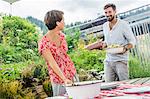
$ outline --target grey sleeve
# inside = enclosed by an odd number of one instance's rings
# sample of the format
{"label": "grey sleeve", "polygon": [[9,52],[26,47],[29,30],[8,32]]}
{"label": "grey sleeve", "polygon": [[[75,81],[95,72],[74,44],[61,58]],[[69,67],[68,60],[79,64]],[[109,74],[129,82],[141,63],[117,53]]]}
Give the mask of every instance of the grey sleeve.
{"label": "grey sleeve", "polygon": [[133,33],[131,28],[127,22],[124,22],[123,26],[124,34],[125,38],[127,39],[128,43],[132,44],[134,47],[136,44],[136,39]]}
{"label": "grey sleeve", "polygon": [[106,23],[104,23],[103,26],[103,31],[104,41],[106,44],[106,34],[105,33]]}

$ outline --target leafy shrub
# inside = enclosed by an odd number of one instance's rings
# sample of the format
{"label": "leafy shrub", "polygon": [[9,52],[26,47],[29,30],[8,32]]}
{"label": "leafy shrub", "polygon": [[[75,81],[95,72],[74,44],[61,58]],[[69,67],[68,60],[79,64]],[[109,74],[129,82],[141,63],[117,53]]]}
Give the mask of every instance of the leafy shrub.
{"label": "leafy shrub", "polygon": [[78,43],[80,36],[81,32],[80,34],[79,30],[75,30],[75,32],[73,33],[69,33],[71,34],[67,33],[66,38],[68,46],[69,51],[67,52],[69,53],[78,47]]}
{"label": "leafy shrub", "polygon": [[91,51],[83,49],[77,49],[75,50],[71,53],[69,54],[75,65],[77,69],[78,72],[82,67],[82,69],[87,70],[95,69],[99,71],[102,71],[103,69],[103,63],[105,56],[105,52],[100,50],[95,50]]}
{"label": "leafy shrub", "polygon": [[4,63],[11,63],[20,62],[24,62],[28,60],[33,60],[38,57],[37,47],[38,35],[39,35],[36,29],[35,25],[32,24],[28,21],[19,17],[11,16],[4,16],[2,21],[1,23],[2,31],[0,31],[0,54],[1,62]]}
{"label": "leafy shrub", "polygon": [[[36,86],[40,85],[44,82],[48,75],[47,67],[45,67],[45,65],[42,59],[39,59],[37,63],[37,61],[33,62],[33,61],[22,62],[18,63],[1,65],[0,68],[0,98],[7,98],[14,99],[18,98],[25,99],[33,98],[33,99],[37,97],[37,98],[40,97],[36,94],[35,89],[36,91]],[[50,90],[49,88],[48,90]]]}

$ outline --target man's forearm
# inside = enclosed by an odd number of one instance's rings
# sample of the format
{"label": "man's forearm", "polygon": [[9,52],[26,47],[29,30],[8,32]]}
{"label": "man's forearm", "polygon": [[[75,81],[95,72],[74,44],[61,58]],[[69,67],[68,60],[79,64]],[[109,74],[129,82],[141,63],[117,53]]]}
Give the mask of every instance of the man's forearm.
{"label": "man's forearm", "polygon": [[98,41],[98,42],[93,43],[85,47],[85,48],[90,50],[95,49],[100,49],[102,47],[102,43],[101,45],[102,41]]}

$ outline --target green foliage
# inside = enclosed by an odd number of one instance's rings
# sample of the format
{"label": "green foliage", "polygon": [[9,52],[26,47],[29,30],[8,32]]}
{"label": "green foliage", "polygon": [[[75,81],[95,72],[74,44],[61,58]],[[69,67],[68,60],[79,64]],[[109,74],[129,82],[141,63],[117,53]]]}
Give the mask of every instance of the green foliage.
{"label": "green foliage", "polygon": [[0,66],[0,80],[4,79],[2,80],[6,79],[4,80],[13,80],[20,79],[22,73],[21,72],[23,69],[24,71],[24,68],[28,67],[29,64],[33,64],[32,63],[31,61],[26,61],[28,62],[23,62],[11,64],[5,64]]}
{"label": "green foliage", "polygon": [[[74,30],[74,29],[71,31],[75,31],[73,33],[69,34],[71,30],[65,31],[67,35],[66,36],[67,41],[69,49],[69,54],[76,67],[77,71],[78,71],[78,73],[81,68],[85,70],[88,70],[95,69],[99,71],[102,71],[103,69],[103,61],[105,57],[105,51],[97,50],[90,50],[90,51],[85,49],[84,46],[85,46],[85,42],[81,39],[80,38],[81,33],[80,32],[78,29]],[[91,36],[89,36],[89,43],[92,43],[96,41],[98,39],[94,38],[91,34]]]}
{"label": "green foliage", "polygon": [[[1,65],[0,68],[0,99],[2,98],[7,99],[5,98],[16,99],[16,98],[23,99],[33,99],[37,97],[38,97],[36,93],[34,93],[36,89],[35,90],[36,85],[40,84],[41,85],[44,80],[48,75],[47,67],[45,65],[43,60],[41,59],[39,59],[38,63],[36,60],[35,62],[31,61],[24,62],[12,64],[13,63],[9,64]],[[39,69],[38,71],[36,70],[37,68]]]}
{"label": "green foliage", "polygon": [[1,99],[5,99],[9,98],[7,99],[11,98],[11,99],[16,97],[18,93],[18,91],[17,93],[18,89],[22,89],[21,88],[19,81],[9,81],[5,82],[7,81],[4,81],[0,82],[0,97]]}
{"label": "green foliage", "polygon": [[146,64],[148,65],[142,65],[138,59],[137,57],[131,56],[130,55],[129,66],[129,71],[130,77],[131,79],[135,78],[139,78],[142,77],[140,78],[145,77],[150,77],[150,71],[149,73],[150,69],[150,62],[148,63]]}
{"label": "green foliage", "polygon": [[33,60],[39,56],[37,56],[38,54],[37,45],[38,37],[39,33],[38,35],[35,25],[32,24],[28,21],[19,17],[9,16],[4,16],[3,19],[2,24],[3,28],[1,33],[0,31],[0,54],[1,62],[4,63],[9,63],[22,62],[20,61],[24,62],[28,60]]}
{"label": "green foliage", "polygon": [[[74,32],[70,33],[70,31],[65,31],[66,34],[66,40],[67,40],[68,48],[69,49],[69,52],[68,53],[69,53],[74,50],[73,49],[77,48],[78,42],[79,41],[80,35],[81,34],[80,31],[77,29]],[[67,32],[67,33],[66,32]],[[68,32],[69,32],[69,33]],[[69,33],[70,33],[70,34]]]}
{"label": "green foliage", "polygon": [[[3,27],[2,21],[2,17],[0,15],[0,35],[2,33]],[[0,38],[1,40],[1,36]]]}
{"label": "green foliage", "polygon": [[[85,42],[81,39],[80,38],[81,33],[80,32],[78,29],[72,29],[68,30],[66,29],[65,31],[66,35],[66,39],[68,44],[69,52],[68,52],[71,58],[75,65],[78,72],[79,72],[79,71],[81,68],[85,70],[96,69],[99,71],[103,70],[103,66],[104,54],[105,52],[104,51],[100,51],[96,50],[91,51],[84,49]],[[94,43],[95,40],[96,39],[91,37],[91,39]]]}
{"label": "green foliage", "polygon": [[23,77],[29,77],[33,76],[34,78],[43,79],[48,76],[48,73],[46,65],[44,62],[44,60],[40,59],[39,58],[38,62],[34,61],[29,61],[17,63],[5,64],[0,66],[0,81],[1,79],[12,80],[21,79]]}
{"label": "green foliage", "polygon": [[35,93],[32,92],[32,89],[27,89],[29,88],[25,89],[23,87],[22,82],[18,81],[19,80],[14,80],[10,81],[12,80],[6,81],[2,80],[4,81],[0,81],[0,99],[35,99],[36,95],[35,97]]}
{"label": "green foliage", "polygon": [[43,82],[43,88],[46,93],[49,97],[53,96],[52,90],[52,86],[49,80],[49,78],[47,79]]}
{"label": "green foliage", "polygon": [[70,52],[70,56],[74,63],[76,67],[77,71],[79,71],[82,67],[82,69],[87,70],[95,69],[99,71],[102,71],[103,69],[103,62],[105,57],[105,53],[104,51],[96,50],[91,51],[83,49],[76,49],[78,50],[74,50],[71,54]]}

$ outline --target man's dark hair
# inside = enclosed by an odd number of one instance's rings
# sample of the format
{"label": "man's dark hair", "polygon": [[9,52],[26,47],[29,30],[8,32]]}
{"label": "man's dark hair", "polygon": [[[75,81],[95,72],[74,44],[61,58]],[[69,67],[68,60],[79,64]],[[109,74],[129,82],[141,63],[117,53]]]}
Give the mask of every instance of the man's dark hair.
{"label": "man's dark hair", "polygon": [[116,5],[111,3],[109,3],[104,6],[104,10],[110,7],[112,7],[112,8],[115,12],[116,8]]}
{"label": "man's dark hair", "polygon": [[50,10],[52,11],[48,11],[45,16],[44,19],[45,24],[49,30],[50,30],[54,29],[57,25],[56,22],[60,22],[62,20],[63,16],[64,13],[62,11],[56,10]]}

